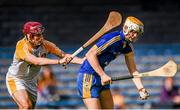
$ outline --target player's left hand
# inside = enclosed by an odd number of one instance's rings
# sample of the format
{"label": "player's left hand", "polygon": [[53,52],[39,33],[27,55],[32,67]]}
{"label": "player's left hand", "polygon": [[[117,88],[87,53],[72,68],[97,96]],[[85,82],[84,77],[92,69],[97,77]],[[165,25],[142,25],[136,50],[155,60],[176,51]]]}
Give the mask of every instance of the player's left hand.
{"label": "player's left hand", "polygon": [[148,99],[149,95],[149,94],[145,88],[143,88],[139,89],[139,91],[140,99],[144,100]]}
{"label": "player's left hand", "polygon": [[110,78],[109,76],[105,74],[101,76],[101,84],[103,85],[112,84],[111,76]]}

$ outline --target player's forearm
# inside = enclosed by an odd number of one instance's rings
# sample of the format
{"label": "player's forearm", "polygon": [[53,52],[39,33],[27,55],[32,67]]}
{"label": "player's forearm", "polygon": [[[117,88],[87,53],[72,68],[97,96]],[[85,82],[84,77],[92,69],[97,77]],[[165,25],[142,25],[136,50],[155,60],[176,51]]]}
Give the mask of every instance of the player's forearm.
{"label": "player's forearm", "polygon": [[82,64],[84,61],[84,57],[83,59],[78,57],[74,57],[72,61],[71,62],[71,63]]}
{"label": "player's forearm", "polygon": [[86,54],[86,57],[89,62],[93,68],[96,72],[96,74],[97,72],[99,76],[101,76],[105,74],[104,71],[100,65],[97,57],[96,54],[92,53],[90,54]]}
{"label": "player's forearm", "polygon": [[[141,79],[141,78],[134,78],[132,79],[138,90],[145,87],[143,85]],[[136,75],[140,73],[136,71],[132,73],[132,75]]]}
{"label": "player's forearm", "polygon": [[59,64],[60,63],[59,60],[55,59],[41,58],[37,58],[37,61],[33,62],[36,64],[34,65],[40,65],[40,66],[44,65],[55,64]]}
{"label": "player's forearm", "polygon": [[25,59],[26,61],[31,63],[35,65],[39,65],[39,66],[51,64],[59,64],[62,62],[59,60],[55,59],[41,58],[36,57],[32,56],[27,57]]}
{"label": "player's forearm", "polygon": [[[133,75],[139,74],[139,72],[137,71],[134,59],[134,53],[132,52],[130,53],[125,55],[125,59],[129,72]],[[138,90],[142,88],[144,88],[144,87],[140,78],[134,78],[132,79]]]}

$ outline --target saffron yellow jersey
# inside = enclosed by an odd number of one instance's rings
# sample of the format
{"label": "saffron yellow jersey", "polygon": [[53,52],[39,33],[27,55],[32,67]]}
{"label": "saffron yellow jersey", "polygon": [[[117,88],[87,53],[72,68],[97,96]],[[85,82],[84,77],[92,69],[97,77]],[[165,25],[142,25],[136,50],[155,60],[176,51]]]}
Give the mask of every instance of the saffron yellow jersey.
{"label": "saffron yellow jersey", "polygon": [[16,49],[14,55],[13,61],[10,67],[9,66],[8,74],[9,74],[18,78],[23,79],[31,79],[36,76],[39,72],[40,70],[40,66],[34,65],[24,60],[28,54],[31,54],[37,57],[46,57],[47,55],[47,54],[51,53],[60,57],[62,52],[56,45],[46,40],[43,41],[42,45],[41,45],[37,48],[32,48],[32,47],[28,41],[24,38],[17,42]]}

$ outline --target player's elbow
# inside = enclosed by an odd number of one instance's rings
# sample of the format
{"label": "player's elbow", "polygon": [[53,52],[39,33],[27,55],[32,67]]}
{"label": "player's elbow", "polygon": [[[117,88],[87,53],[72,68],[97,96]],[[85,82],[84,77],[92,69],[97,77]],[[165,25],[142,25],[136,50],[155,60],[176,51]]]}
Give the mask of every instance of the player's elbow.
{"label": "player's elbow", "polygon": [[31,55],[27,56],[24,60],[30,63],[31,64],[35,65],[36,66],[42,66],[43,64],[41,63],[43,63],[42,59],[34,56],[29,56]]}

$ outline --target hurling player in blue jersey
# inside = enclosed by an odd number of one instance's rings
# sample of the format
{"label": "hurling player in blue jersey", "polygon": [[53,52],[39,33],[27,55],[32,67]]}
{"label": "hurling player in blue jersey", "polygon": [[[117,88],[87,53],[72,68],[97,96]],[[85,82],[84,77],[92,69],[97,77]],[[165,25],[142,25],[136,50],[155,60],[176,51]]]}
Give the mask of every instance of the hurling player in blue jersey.
{"label": "hurling player in blue jersey", "polygon": [[[112,109],[113,107],[113,103],[112,96],[110,90],[111,77],[110,77],[105,73],[104,68],[113,60],[118,56],[121,54],[124,54],[126,63],[130,74],[135,75],[140,73],[136,70],[136,65],[134,59],[134,54],[133,50],[132,43],[136,41],[139,36],[143,33],[144,24],[138,19],[134,17],[130,16],[131,17],[127,17],[122,30],[117,31],[108,33],[101,37],[97,43],[88,51],[86,55],[86,59],[82,65],[79,71],[77,82],[77,85],[79,93],[85,104],[88,109]],[[144,87],[140,78],[133,78],[132,80],[136,86],[139,93],[141,99],[146,99],[150,96]]]}

